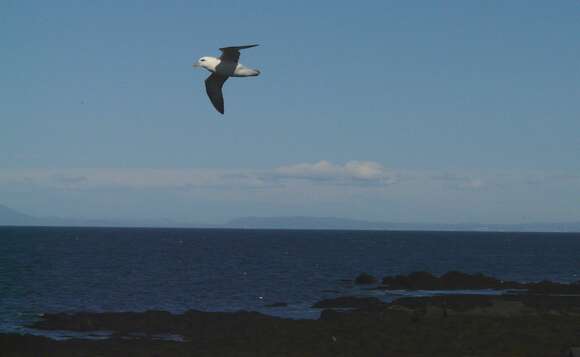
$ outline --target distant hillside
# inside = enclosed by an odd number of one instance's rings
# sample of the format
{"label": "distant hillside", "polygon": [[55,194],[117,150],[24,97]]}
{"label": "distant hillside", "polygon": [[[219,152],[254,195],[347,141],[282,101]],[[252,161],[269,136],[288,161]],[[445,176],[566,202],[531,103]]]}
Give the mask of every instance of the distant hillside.
{"label": "distant hillside", "polygon": [[351,230],[408,230],[441,231],[510,231],[533,232],[580,232],[580,222],[564,223],[497,224],[479,224],[475,223],[457,224],[402,223],[377,222],[333,217],[284,216],[280,217],[244,217],[234,219],[223,225],[212,225],[196,223],[179,222],[161,218],[155,219],[132,220],[122,219],[87,219],[51,217],[36,217],[15,211],[3,205],[0,205],[0,226],[10,225],[23,226],[80,226],[103,227],[154,227],[197,228],[232,228],[255,229],[318,229]]}
{"label": "distant hillside", "polygon": [[383,223],[341,218],[329,217],[317,217],[293,216],[291,217],[243,217],[234,219],[225,224],[226,227],[236,228],[275,229],[385,229],[385,224]]}
{"label": "distant hillside", "polygon": [[295,216],[291,217],[245,217],[234,219],[224,225],[228,228],[265,229],[328,229],[351,230],[421,230],[444,231],[519,231],[530,232],[534,231],[541,232],[580,232],[580,223],[540,223],[518,224],[480,224],[476,223],[454,224],[405,223],[397,223],[377,222],[331,217],[314,217]]}
{"label": "distant hillside", "polygon": [[31,216],[18,212],[7,207],[3,205],[0,205],[0,225],[27,225],[35,223],[35,218]]}
{"label": "distant hillside", "polygon": [[344,218],[330,217],[316,217],[295,216],[291,217],[243,217],[232,220],[225,225],[234,228],[278,229],[331,229],[354,230],[458,230],[469,227],[460,225],[436,224],[404,223],[397,223],[377,222]]}
{"label": "distant hillside", "polygon": [[155,219],[135,219],[131,220],[125,219],[88,219],[74,218],[52,217],[36,217],[24,214],[11,209],[3,205],[0,205],[0,226],[71,226],[78,227],[82,226],[89,227],[181,227],[185,228],[196,227],[208,227],[207,225],[178,222],[163,218]]}

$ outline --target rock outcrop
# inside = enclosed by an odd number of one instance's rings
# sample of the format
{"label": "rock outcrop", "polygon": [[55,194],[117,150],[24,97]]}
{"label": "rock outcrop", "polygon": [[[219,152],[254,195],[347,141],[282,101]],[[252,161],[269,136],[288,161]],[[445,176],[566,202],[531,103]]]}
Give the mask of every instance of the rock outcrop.
{"label": "rock outcrop", "polygon": [[378,283],[378,279],[375,277],[367,273],[363,272],[355,278],[355,284],[360,285],[369,285]]}

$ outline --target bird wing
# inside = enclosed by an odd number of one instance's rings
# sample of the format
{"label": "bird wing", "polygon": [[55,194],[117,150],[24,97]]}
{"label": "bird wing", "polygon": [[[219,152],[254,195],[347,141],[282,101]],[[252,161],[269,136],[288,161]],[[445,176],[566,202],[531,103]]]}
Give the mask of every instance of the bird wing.
{"label": "bird wing", "polygon": [[214,73],[212,73],[205,81],[206,91],[209,98],[216,110],[222,114],[224,114],[224,103],[222,91],[222,87],[224,83],[228,77],[224,76]]}
{"label": "bird wing", "polygon": [[231,62],[238,62],[240,55],[240,54],[239,50],[244,49],[250,48],[258,46],[258,44],[252,44],[254,45],[236,46],[220,48],[220,51],[222,51],[222,55],[220,57],[221,60]]}

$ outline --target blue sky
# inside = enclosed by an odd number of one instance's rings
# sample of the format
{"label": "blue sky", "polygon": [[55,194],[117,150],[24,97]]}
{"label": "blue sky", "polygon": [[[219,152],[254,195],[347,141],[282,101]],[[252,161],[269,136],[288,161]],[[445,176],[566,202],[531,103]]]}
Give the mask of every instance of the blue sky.
{"label": "blue sky", "polygon": [[[6,1],[0,2],[0,99],[0,203],[37,215],[104,218],[165,218],[197,222],[218,222],[245,215],[298,215],[337,216],[399,222],[511,222],[580,220],[580,2],[563,0],[555,3],[540,1],[390,1],[322,2],[221,1],[217,2],[154,1]],[[208,73],[190,67],[202,55],[217,55],[219,46],[259,43],[260,47],[244,51],[240,62],[263,71],[260,77],[228,80],[224,88],[226,116],[216,113],[204,93],[203,82]]]}

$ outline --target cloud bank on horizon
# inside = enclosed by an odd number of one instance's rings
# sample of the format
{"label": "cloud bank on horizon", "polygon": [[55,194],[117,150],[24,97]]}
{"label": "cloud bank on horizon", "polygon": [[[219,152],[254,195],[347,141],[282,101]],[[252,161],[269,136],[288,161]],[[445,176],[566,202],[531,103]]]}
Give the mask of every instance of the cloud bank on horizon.
{"label": "cloud bank on horizon", "polygon": [[[128,218],[154,217],[161,214],[165,218],[211,222],[219,222],[242,215],[334,215],[348,217],[407,222],[411,221],[450,222],[518,223],[523,221],[574,220],[580,215],[580,209],[574,200],[553,202],[545,199],[547,194],[580,192],[580,173],[509,170],[484,171],[464,170],[447,171],[427,170],[409,170],[389,168],[375,161],[349,161],[342,164],[322,160],[280,166],[269,169],[157,169],[135,168],[39,169],[10,169],[0,171],[0,192],[5,204],[41,215],[81,216],[85,218],[113,217],[118,214]],[[353,206],[360,215],[353,217]]]}

